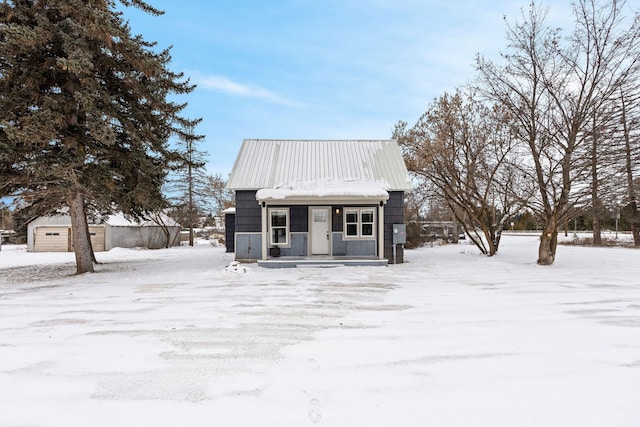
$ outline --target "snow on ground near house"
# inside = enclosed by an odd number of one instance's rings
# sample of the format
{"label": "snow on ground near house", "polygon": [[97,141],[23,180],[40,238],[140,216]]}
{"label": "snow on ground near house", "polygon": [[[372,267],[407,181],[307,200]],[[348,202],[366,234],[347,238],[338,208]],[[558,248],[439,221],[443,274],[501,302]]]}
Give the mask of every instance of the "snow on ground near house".
{"label": "snow on ground near house", "polygon": [[0,426],[372,426],[640,426],[640,250],[559,246],[556,264],[549,267],[536,266],[537,238],[533,236],[504,236],[499,256],[484,258],[469,244],[439,246],[406,252],[406,264],[386,267],[314,268],[291,270],[266,270],[251,264],[235,265],[223,248],[206,245],[152,251],[116,249],[96,255],[101,263],[96,274],[74,276],[73,254],[26,253],[23,248],[3,246],[0,256]]}

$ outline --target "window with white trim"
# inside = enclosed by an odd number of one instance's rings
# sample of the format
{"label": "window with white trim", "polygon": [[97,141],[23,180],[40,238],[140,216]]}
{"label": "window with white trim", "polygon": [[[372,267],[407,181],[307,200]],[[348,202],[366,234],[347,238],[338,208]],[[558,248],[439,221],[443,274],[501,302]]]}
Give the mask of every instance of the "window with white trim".
{"label": "window with white trim", "polygon": [[364,239],[375,238],[375,208],[344,208],[344,232],[345,238],[362,238]]}
{"label": "window with white trim", "polygon": [[374,210],[372,209],[360,210],[360,233],[362,237],[372,237],[374,234]]}
{"label": "window with white trim", "polygon": [[344,213],[345,223],[344,230],[347,237],[358,237],[358,210],[347,210],[345,209]]}
{"label": "window with white trim", "polygon": [[269,209],[269,224],[271,245],[288,245],[289,225],[289,209]]}

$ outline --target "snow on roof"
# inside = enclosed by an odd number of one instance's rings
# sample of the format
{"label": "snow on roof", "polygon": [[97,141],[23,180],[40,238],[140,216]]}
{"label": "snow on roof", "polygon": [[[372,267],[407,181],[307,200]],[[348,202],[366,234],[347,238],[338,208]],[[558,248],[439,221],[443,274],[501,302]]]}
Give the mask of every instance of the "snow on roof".
{"label": "snow on roof", "polygon": [[[111,226],[133,227],[142,226],[157,226],[157,223],[150,219],[139,221],[137,221],[125,215],[121,212],[119,212],[108,216],[103,222],[100,218],[87,218],[90,225],[103,224],[107,224]],[[50,215],[46,215],[42,217],[37,217],[30,220],[29,224],[39,218],[60,218],[60,224],[70,224],[70,220],[68,212],[68,208],[62,208],[57,213]],[[163,224],[167,226],[180,226],[177,222],[166,214],[160,213],[160,218]]]}
{"label": "snow on roof", "polygon": [[[359,194],[370,189],[375,185],[387,191],[405,191],[411,189],[408,173],[398,145],[395,140],[269,140],[245,139],[239,153],[229,179],[228,188],[235,190],[254,190],[267,189],[312,190],[320,191],[328,183],[350,183],[350,191],[360,188]],[[315,183],[315,187],[311,188],[309,183]],[[297,187],[301,183],[306,187]]]}
{"label": "snow on roof", "polygon": [[[107,224],[113,226],[155,226],[159,224],[150,219],[139,221],[132,219],[127,218],[123,213],[115,213],[117,214],[110,215],[105,222]],[[177,226],[178,224],[176,221],[164,214],[159,214],[163,224],[167,226]]]}
{"label": "snow on roof", "polygon": [[290,199],[315,198],[331,198],[335,199],[356,197],[361,198],[369,198],[379,200],[386,200],[390,197],[383,184],[372,182],[365,183],[358,181],[337,181],[326,180],[322,181],[311,181],[286,184],[274,189],[261,189],[256,192],[256,200],[277,199],[277,200]]}
{"label": "snow on roof", "polygon": [[230,207],[228,208],[223,210],[222,213],[225,214],[235,214],[236,210],[236,208],[234,207]]}
{"label": "snow on roof", "polygon": [[124,216],[124,214],[120,213],[119,213],[112,215],[108,216],[105,222],[110,225],[115,226],[137,226],[138,224]]}

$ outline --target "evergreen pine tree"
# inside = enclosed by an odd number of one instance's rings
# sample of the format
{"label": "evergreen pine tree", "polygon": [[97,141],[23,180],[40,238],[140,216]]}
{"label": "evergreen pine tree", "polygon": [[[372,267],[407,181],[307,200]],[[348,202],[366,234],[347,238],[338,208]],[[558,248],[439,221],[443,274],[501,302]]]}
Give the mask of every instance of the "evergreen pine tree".
{"label": "evergreen pine tree", "polygon": [[179,160],[173,163],[172,173],[168,180],[167,191],[170,195],[169,199],[173,209],[173,215],[183,227],[189,229],[189,245],[194,246],[194,228],[200,226],[200,217],[204,215],[209,208],[210,202],[207,196],[207,182],[205,174],[205,159],[206,153],[198,149],[197,145],[199,137],[194,135],[192,126],[184,129],[184,133],[177,141],[176,148],[180,156]]}
{"label": "evergreen pine tree", "polygon": [[[114,0],[13,0],[0,3],[0,194],[18,197],[32,216],[52,213],[67,207],[72,220],[74,248],[78,273],[93,271],[92,254],[87,228],[87,210],[107,214],[119,209],[135,218],[167,205],[161,191],[169,163],[181,156],[167,144],[171,134],[177,134],[184,138],[197,138],[182,131],[196,123],[179,115],[186,105],[168,101],[168,95],[190,93],[194,87],[183,76],[169,70],[170,55],[168,49],[156,52],[154,44],[131,32]],[[119,0],[123,6],[134,6],[154,15],[163,13],[141,0]]]}

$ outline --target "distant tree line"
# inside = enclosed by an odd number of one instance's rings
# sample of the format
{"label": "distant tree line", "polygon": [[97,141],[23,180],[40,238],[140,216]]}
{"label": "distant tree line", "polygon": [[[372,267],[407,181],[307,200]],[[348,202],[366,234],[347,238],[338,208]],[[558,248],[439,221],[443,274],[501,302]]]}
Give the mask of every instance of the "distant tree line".
{"label": "distant tree line", "polygon": [[537,264],[548,265],[555,261],[558,232],[577,216],[590,213],[594,244],[600,244],[602,227],[607,219],[619,214],[632,231],[635,246],[640,246],[640,216],[637,197],[640,169],[640,13],[623,1],[576,0],[572,5],[574,27],[568,35],[548,24],[548,9],[533,2],[517,22],[506,22],[506,46],[497,62],[478,55],[476,60],[477,78],[472,82],[434,100],[413,127],[402,121],[395,126],[393,137],[399,141],[409,169],[415,179],[417,193],[427,194],[446,206],[484,254],[493,255],[498,251],[501,232],[526,213],[541,230]]}

